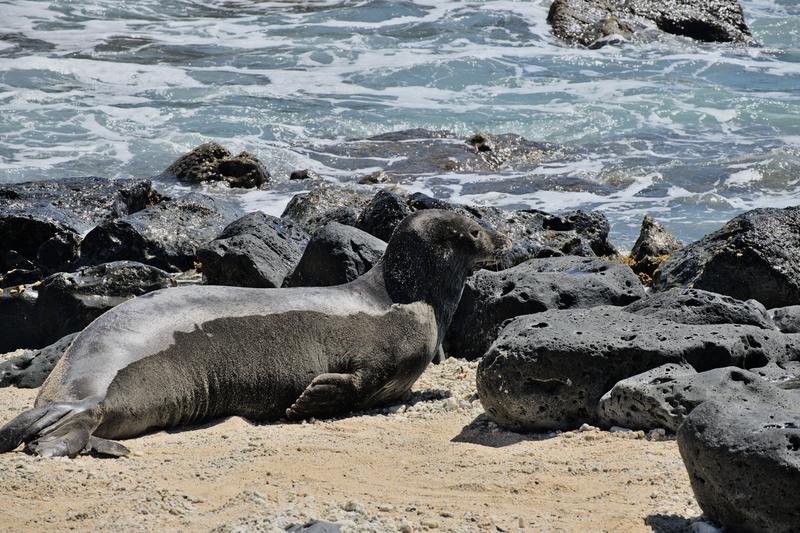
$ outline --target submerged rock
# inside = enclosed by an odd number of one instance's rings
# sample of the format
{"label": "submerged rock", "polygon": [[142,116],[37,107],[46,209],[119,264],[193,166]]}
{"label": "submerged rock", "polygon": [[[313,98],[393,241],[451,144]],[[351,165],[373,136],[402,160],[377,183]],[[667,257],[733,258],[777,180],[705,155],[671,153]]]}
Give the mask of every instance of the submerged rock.
{"label": "submerged rock", "polygon": [[671,254],[683,247],[682,243],[671,233],[655,220],[647,216],[643,219],[640,234],[632,249],[630,256],[633,262],[632,269],[641,277],[645,283],[650,283],[655,272],[662,262]]}
{"label": "submerged rock", "polygon": [[800,338],[751,326],[737,325],[689,325],[627,313],[617,308],[604,306],[581,310],[553,311],[516,318],[506,325],[479,365],[477,382],[479,395],[486,410],[497,423],[514,430],[531,431],[574,428],[583,423],[595,423],[597,401],[619,381],[665,364],[687,362],[699,371],[728,366],[747,368],[761,367],[772,361],[788,361],[800,358]]}
{"label": "submerged rock", "polygon": [[252,212],[227,226],[217,238],[199,249],[197,255],[202,264],[203,273],[208,284],[269,288],[280,287],[286,277],[296,266],[308,241],[308,235],[292,222],[267,215],[261,212]]}
{"label": "submerged rock", "polygon": [[178,181],[193,183],[197,183],[209,181],[226,181],[231,187],[254,188],[268,184],[270,180],[270,174],[256,157],[244,150],[235,156],[228,150],[217,143],[210,142],[198,146],[180,157],[165,170],[164,174],[175,177]]}
{"label": "submerged rock", "polygon": [[509,168],[520,171],[534,168],[559,153],[561,149],[553,144],[533,142],[514,134],[491,135],[479,134],[466,141],[458,138],[451,132],[415,129],[388,133],[364,139],[355,139],[340,143],[316,146],[307,154],[328,167],[349,171],[379,168],[388,180],[393,181],[425,174],[490,172]]}
{"label": "submerged rock", "polygon": [[627,40],[647,31],[657,30],[706,42],[732,42],[753,44],[753,39],[745,21],[741,4],[735,0],[554,0],[547,17],[556,36],[570,43],[593,47],[601,46],[614,39]]}
{"label": "submerged rock", "polygon": [[620,381],[599,400],[598,407],[599,422],[606,427],[615,426],[644,430],[663,428],[674,433],[694,408],[709,400],[729,405],[746,403],[755,395],[761,400],[777,403],[784,395],[784,391],[755,374],[739,368],[727,367],[698,373],[686,363],[665,365],[649,371]]}
{"label": "submerged rock", "polygon": [[198,193],[190,193],[175,199],[166,201],[123,218],[101,224],[88,233],[82,242],[80,262],[84,265],[94,265],[112,261],[127,260],[149,264],[168,271],[176,272],[190,270],[196,260],[197,249],[215,238],[238,214],[237,210],[220,200]]}
{"label": "submerged rock", "polygon": [[495,272],[482,270],[468,279],[460,302],[444,342],[445,351],[451,356],[474,359],[484,354],[497,337],[501,324],[513,317],[556,309],[586,308],[601,305],[625,305],[645,297],[644,289],[639,280],[627,266],[598,259],[568,256],[544,259],[531,259],[512,268]]}
{"label": "submerged rock", "polygon": [[334,222],[330,222],[316,233],[309,242],[295,270],[286,280],[284,285],[289,287],[302,286],[330,286],[346,283],[355,279],[370,270],[382,256],[387,246],[385,242],[359,229]]}
{"label": "submerged rock", "polygon": [[33,278],[70,268],[78,258],[78,246],[82,234],[98,224],[126,216],[159,202],[162,197],[153,189],[150,180],[112,180],[96,177],[82,177],[13,184],[0,186],[0,274],[15,269],[23,271]]}
{"label": "submerged rock", "polygon": [[800,492],[800,412],[797,393],[785,391],[777,397],[754,392],[747,397],[747,401],[733,402],[708,401],[693,410],[678,431],[678,446],[687,469],[695,496],[706,517],[732,531],[786,533],[800,531],[800,508],[797,504],[797,496]]}
{"label": "submerged rock", "polygon": [[697,289],[687,289],[675,288],[661,293],[657,293],[628,305],[624,311],[640,315],[665,319],[684,324],[734,324],[751,325],[770,330],[776,329],[765,307],[755,300],[743,301],[731,297]]}
{"label": "submerged rock", "polygon": [[676,252],[661,265],[653,281],[653,290],[662,291],[674,287],[687,287],[708,290],[743,300],[756,299],[768,308],[774,308],[797,304],[800,300],[800,233],[800,206],[781,209],[756,209],[737,216],[718,230]]}
{"label": "submerged rock", "polygon": [[48,346],[38,350],[30,350],[25,353],[0,363],[0,387],[37,388],[42,385],[56,364],[78,334],[77,332],[68,335]]}

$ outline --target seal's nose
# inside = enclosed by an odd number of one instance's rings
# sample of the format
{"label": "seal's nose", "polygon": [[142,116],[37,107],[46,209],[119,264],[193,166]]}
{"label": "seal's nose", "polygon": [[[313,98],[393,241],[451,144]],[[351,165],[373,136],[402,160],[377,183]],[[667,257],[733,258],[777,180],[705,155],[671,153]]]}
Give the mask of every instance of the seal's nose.
{"label": "seal's nose", "polygon": [[506,254],[511,251],[513,244],[510,238],[509,238],[504,234],[495,231],[492,236],[495,247],[495,252],[496,256],[502,256]]}

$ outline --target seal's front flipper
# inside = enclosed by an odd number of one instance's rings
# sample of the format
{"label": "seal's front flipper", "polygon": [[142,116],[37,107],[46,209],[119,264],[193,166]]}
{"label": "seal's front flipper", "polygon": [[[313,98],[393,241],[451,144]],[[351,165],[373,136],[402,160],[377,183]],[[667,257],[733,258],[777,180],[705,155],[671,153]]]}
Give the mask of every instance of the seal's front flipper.
{"label": "seal's front flipper", "polygon": [[130,455],[130,450],[125,446],[118,442],[97,437],[91,436],[87,445],[83,452],[85,453],[118,458]]}
{"label": "seal's front flipper", "polygon": [[313,417],[318,418],[326,418],[347,413],[356,406],[357,390],[356,378],[353,374],[327,373],[318,376],[309,384],[302,394],[286,412],[287,418],[291,420],[301,420]]}

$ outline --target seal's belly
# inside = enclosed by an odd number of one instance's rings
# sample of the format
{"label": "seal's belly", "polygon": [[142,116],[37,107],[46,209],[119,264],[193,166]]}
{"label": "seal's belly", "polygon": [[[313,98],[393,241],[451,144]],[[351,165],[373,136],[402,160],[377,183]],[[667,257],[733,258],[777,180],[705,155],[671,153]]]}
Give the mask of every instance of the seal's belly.
{"label": "seal's belly", "polygon": [[[286,411],[315,377],[324,373],[349,373],[358,365],[380,365],[378,374],[395,388],[407,389],[424,369],[435,346],[435,324],[419,324],[417,314],[393,310],[381,315],[360,313],[349,315],[332,315],[309,311],[293,311],[262,316],[219,318],[200,324],[191,332],[175,332],[172,345],[160,352],[140,359],[119,371],[112,381],[101,404],[104,419],[95,434],[108,438],[119,438],[137,435],[150,429],[184,425],[226,416],[236,415],[255,420],[276,420],[284,417]],[[396,355],[403,360],[394,364]]]}

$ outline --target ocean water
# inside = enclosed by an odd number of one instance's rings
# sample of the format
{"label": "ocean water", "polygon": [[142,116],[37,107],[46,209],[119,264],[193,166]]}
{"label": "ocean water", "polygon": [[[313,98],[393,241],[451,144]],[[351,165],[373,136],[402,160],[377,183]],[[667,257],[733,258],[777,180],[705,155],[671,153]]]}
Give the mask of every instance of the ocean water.
{"label": "ocean water", "polygon": [[567,146],[573,155],[521,173],[512,169],[490,174],[421,175],[405,179],[402,186],[462,202],[558,211],[578,208],[603,210],[612,222],[612,239],[624,249],[633,243],[643,214],[656,216],[685,241],[696,239],[738,213],[754,207],[800,205],[800,2],[796,0],[743,0],[747,20],[761,47],[703,44],[676,37],[593,50],[568,47],[553,37],[545,20],[551,0],[319,0],[315,1],[67,0],[56,1],[0,0],[0,183],[81,175],[138,177],[158,175],[179,153],[212,139],[235,150],[247,149],[263,160],[278,182],[274,191],[235,192],[246,205],[278,215],[292,194],[304,185],[286,182],[290,170],[309,167],[334,180],[347,181],[373,169],[329,168],[307,148],[408,128],[447,129],[465,137],[477,132],[510,133]]}

